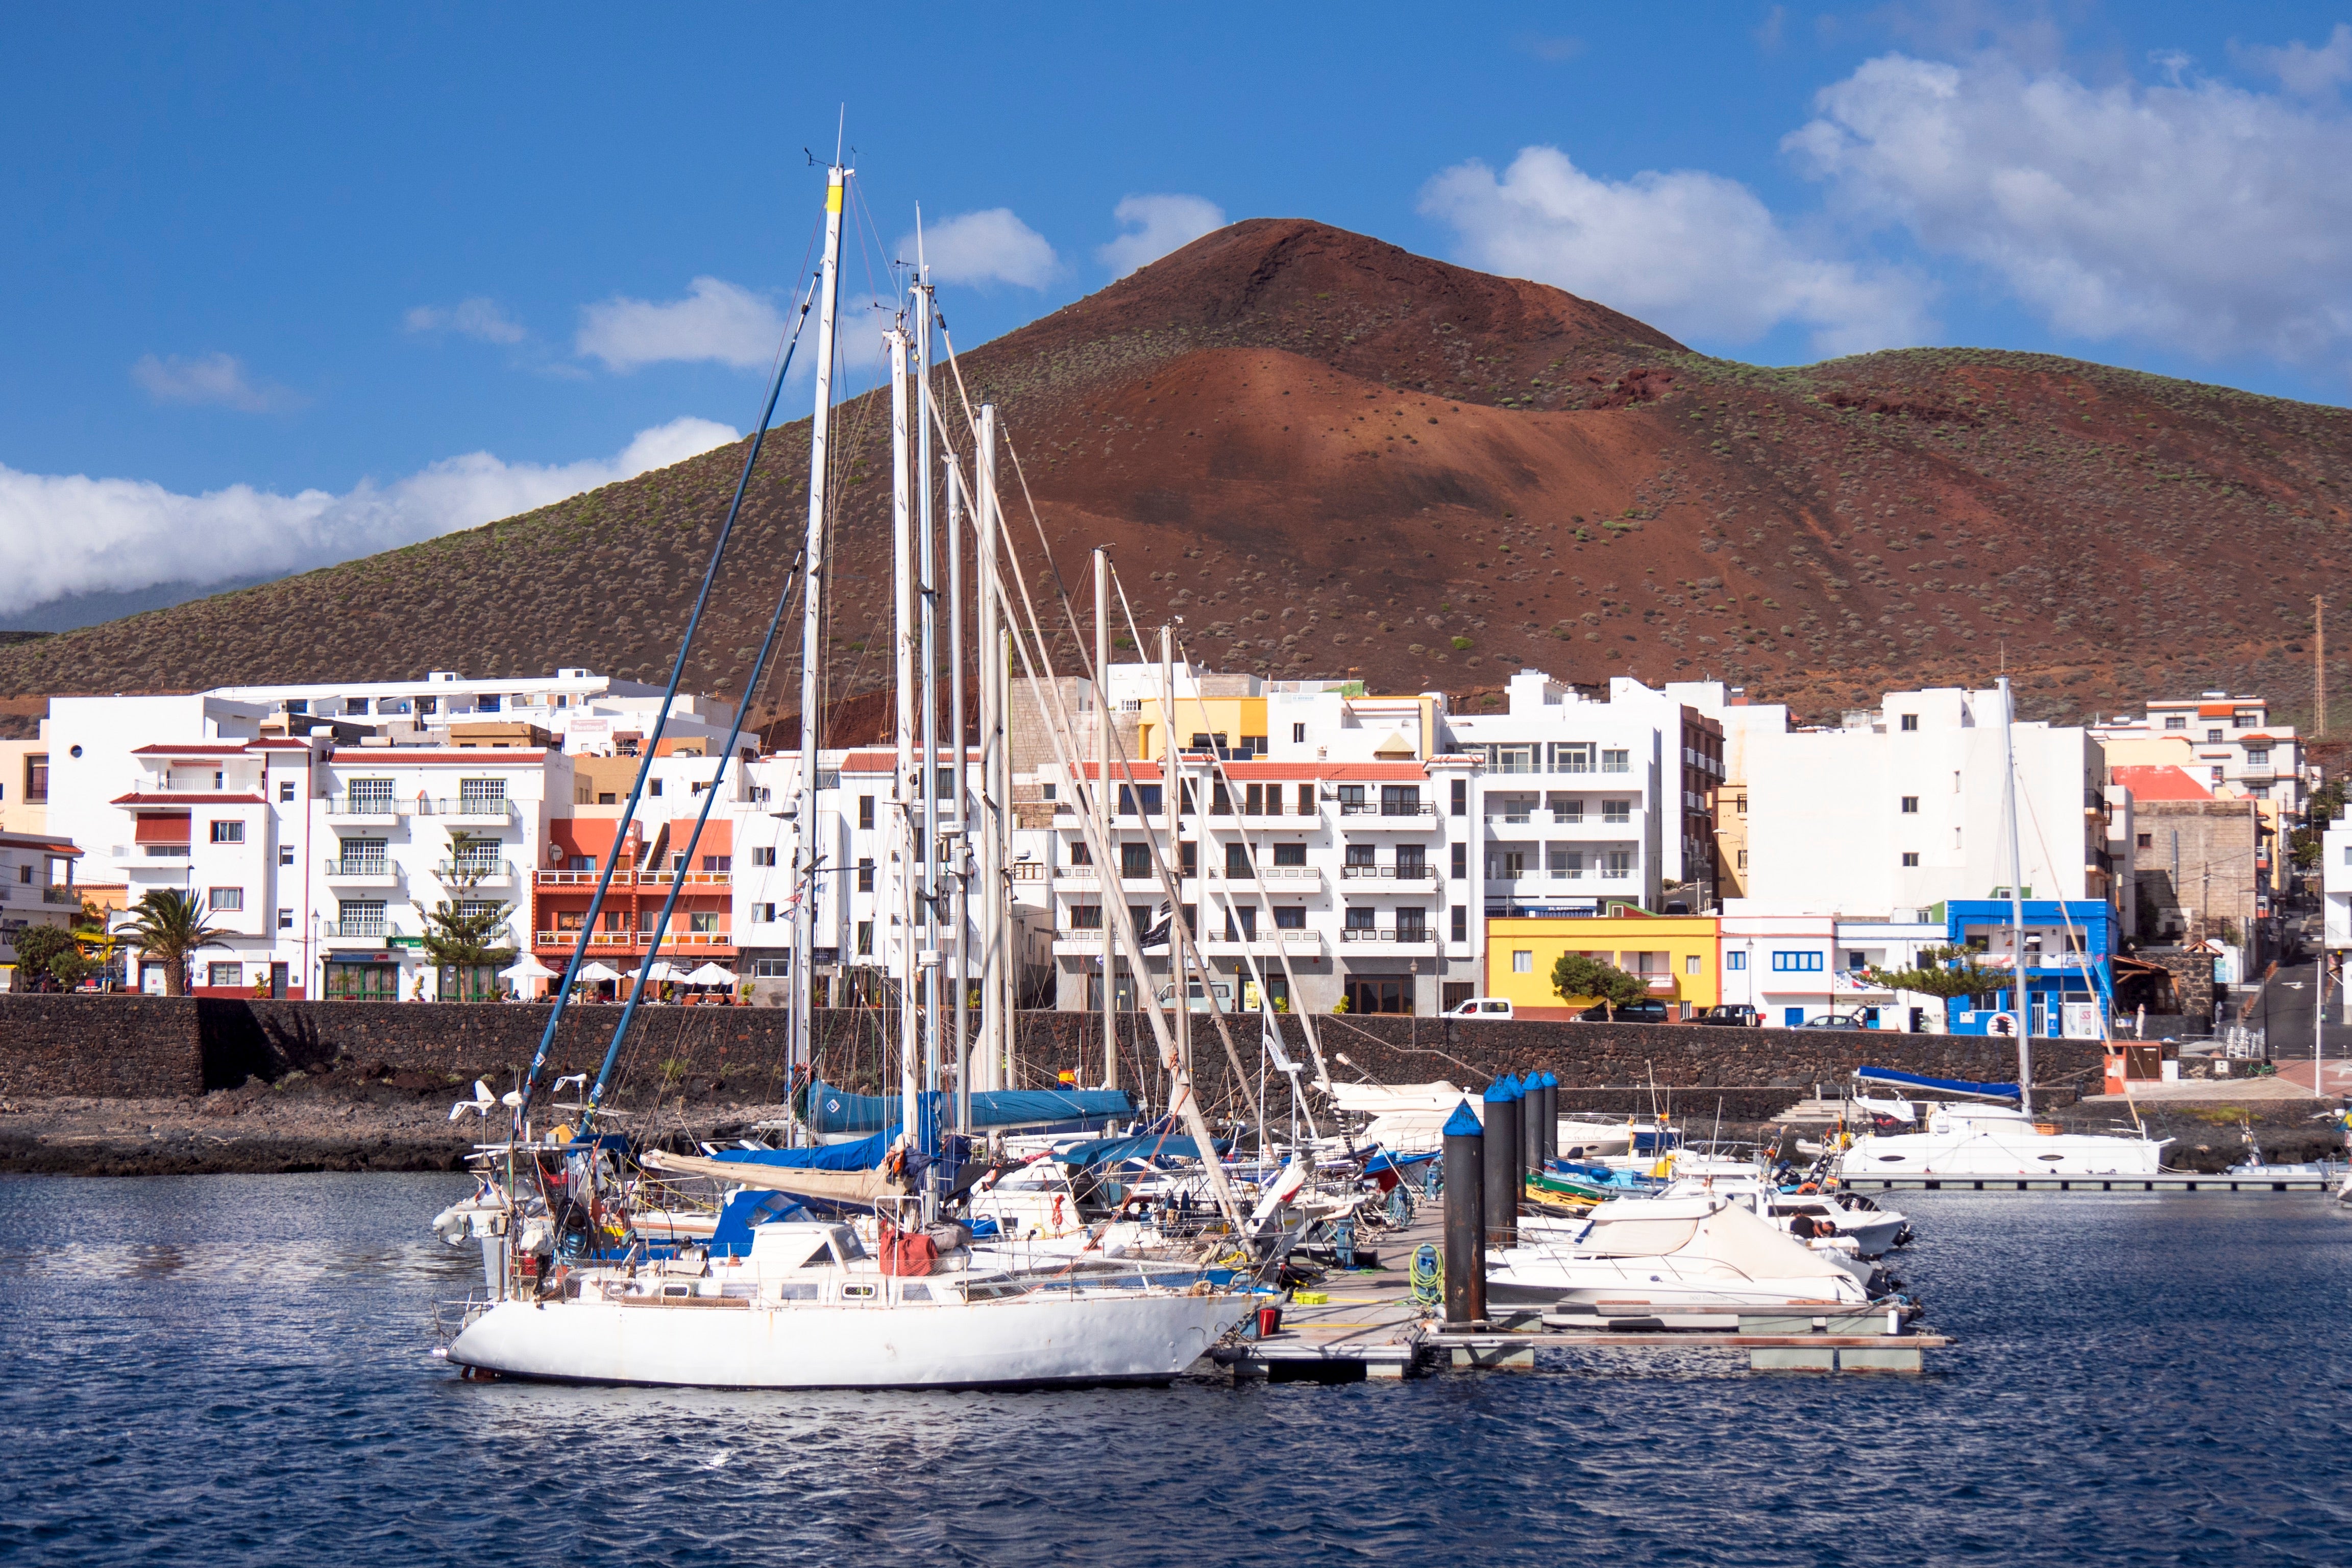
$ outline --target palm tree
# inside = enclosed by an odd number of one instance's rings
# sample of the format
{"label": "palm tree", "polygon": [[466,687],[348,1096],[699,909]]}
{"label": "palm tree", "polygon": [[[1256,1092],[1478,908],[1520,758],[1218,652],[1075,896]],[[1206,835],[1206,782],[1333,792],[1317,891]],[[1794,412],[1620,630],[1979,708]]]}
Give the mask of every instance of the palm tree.
{"label": "palm tree", "polygon": [[168,996],[184,996],[188,966],[193,954],[204,947],[219,944],[222,935],[205,921],[201,902],[194,893],[163,888],[146,892],[133,907],[134,918],[123,931],[138,942],[143,954],[164,964],[164,994]]}

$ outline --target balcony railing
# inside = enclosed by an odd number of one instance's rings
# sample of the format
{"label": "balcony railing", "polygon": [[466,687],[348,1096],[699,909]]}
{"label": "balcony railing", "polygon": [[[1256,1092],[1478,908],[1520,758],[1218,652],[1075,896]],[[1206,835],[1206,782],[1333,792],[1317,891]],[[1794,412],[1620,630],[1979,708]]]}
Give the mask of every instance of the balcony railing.
{"label": "balcony railing", "polygon": [[1007,868],[1010,879],[1017,882],[1046,880],[1051,871],[1050,868],[1041,862],[1017,862]]}
{"label": "balcony railing", "polygon": [[516,803],[504,798],[361,795],[329,796],[325,811],[329,818],[417,816],[504,822],[513,818],[517,811]]}
{"label": "balcony railing", "polygon": [[185,858],[190,857],[193,848],[188,842],[174,843],[152,843],[112,847],[110,853],[113,859],[122,861],[148,858]]}
{"label": "balcony railing", "polygon": [[1344,927],[1339,933],[1342,942],[1368,943],[1371,942],[1419,946],[1434,945],[1435,932],[1433,928],[1399,928]]}
{"label": "balcony railing", "polygon": [[349,880],[392,880],[398,875],[394,864],[387,858],[327,858],[323,863],[323,874],[328,879]]}
{"label": "balcony railing", "polygon": [[[682,931],[673,929],[663,936],[664,949],[702,949],[734,946],[731,931]],[[589,949],[644,950],[651,944],[651,931],[599,931],[592,933]],[[579,942],[580,933],[577,930],[536,931],[534,946],[542,949],[570,948]]]}
{"label": "balcony railing", "polygon": [[328,796],[324,814],[331,819],[341,817],[392,817],[412,814],[413,803],[407,807],[390,795],[364,795]]}
{"label": "balcony railing", "polygon": [[635,879],[639,885],[666,887],[680,882],[688,887],[703,886],[720,887],[731,885],[731,871],[702,870],[656,870],[638,871]]}
{"label": "balcony railing", "polygon": [[1417,883],[1433,882],[1436,879],[1435,868],[1430,865],[1344,865],[1339,870],[1343,880],[1407,881]]}
{"label": "balcony railing", "polygon": [[396,928],[386,919],[379,917],[373,919],[350,919],[326,922],[321,929],[321,935],[328,940],[345,940],[383,941],[398,934]]}
{"label": "balcony railing", "polygon": [[1339,804],[1339,815],[1346,816],[1417,817],[1437,815],[1434,803],[1356,802],[1342,801]]}
{"label": "balcony railing", "polygon": [[501,858],[494,859],[443,861],[435,866],[435,877],[446,882],[476,879],[487,882],[511,880],[516,874],[512,861]]}
{"label": "balcony railing", "polygon": [[46,904],[79,907],[82,899],[81,889],[70,885],[49,884],[42,888],[42,901]]}

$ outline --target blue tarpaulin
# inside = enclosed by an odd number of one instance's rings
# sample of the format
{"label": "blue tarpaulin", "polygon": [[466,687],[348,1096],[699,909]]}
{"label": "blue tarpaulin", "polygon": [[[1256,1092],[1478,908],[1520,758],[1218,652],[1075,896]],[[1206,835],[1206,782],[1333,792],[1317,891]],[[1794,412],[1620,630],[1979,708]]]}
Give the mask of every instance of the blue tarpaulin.
{"label": "blue tarpaulin", "polygon": [[[1189,1136],[1166,1136],[1153,1134],[1109,1139],[1098,1139],[1057,1151],[1054,1157],[1060,1163],[1080,1168],[1113,1163],[1129,1160],[1148,1160],[1157,1158],[1196,1160],[1199,1156],[1194,1140]],[[1231,1146],[1228,1141],[1213,1144],[1221,1154]]]}
{"label": "blue tarpaulin", "polygon": [[[971,1097],[972,1124],[977,1127],[996,1128],[1129,1118],[1136,1114],[1127,1094],[1119,1090],[1011,1090],[974,1092]],[[898,1097],[862,1095],[818,1082],[809,1091],[804,1121],[821,1134],[875,1131],[897,1124],[902,1110]]]}
{"label": "blue tarpaulin", "polygon": [[771,1167],[844,1172],[868,1171],[880,1166],[898,1131],[895,1123],[856,1142],[804,1149],[736,1149],[717,1151],[711,1157],[719,1161]]}
{"label": "blue tarpaulin", "polygon": [[1958,1080],[1948,1080],[1883,1068],[1864,1066],[1855,1068],[1855,1077],[1860,1079],[1991,1099],[2015,1099],[2019,1097],[2019,1089],[2016,1083],[1976,1083]]}

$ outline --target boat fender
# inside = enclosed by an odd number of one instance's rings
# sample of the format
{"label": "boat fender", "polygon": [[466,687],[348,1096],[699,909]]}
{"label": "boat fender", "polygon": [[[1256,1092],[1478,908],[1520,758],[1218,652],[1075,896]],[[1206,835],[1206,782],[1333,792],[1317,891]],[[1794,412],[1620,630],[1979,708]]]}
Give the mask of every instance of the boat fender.
{"label": "boat fender", "polygon": [[1064,1195],[1055,1194],[1053,1201],[1052,1224],[1057,1228],[1062,1225],[1064,1211]]}

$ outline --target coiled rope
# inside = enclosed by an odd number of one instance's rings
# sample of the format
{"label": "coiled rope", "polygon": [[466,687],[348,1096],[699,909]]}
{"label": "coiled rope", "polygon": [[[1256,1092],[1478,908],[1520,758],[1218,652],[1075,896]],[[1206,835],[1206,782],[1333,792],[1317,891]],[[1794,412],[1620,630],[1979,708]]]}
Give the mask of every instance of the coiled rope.
{"label": "coiled rope", "polygon": [[1411,1266],[1410,1280],[1412,1300],[1418,1305],[1435,1306],[1442,1303],[1444,1292],[1444,1269],[1437,1247],[1432,1244],[1423,1244],[1414,1253]]}

